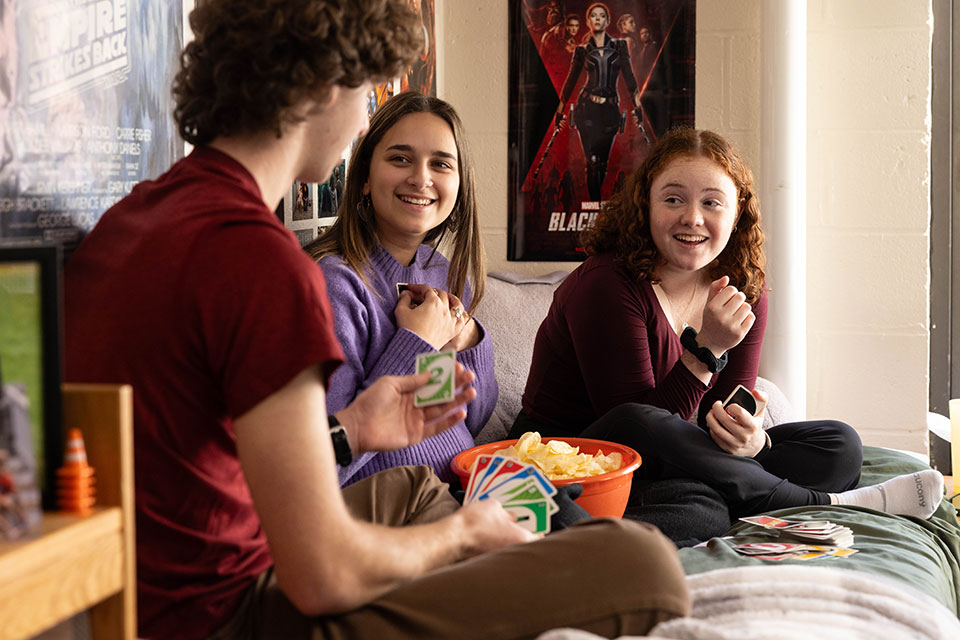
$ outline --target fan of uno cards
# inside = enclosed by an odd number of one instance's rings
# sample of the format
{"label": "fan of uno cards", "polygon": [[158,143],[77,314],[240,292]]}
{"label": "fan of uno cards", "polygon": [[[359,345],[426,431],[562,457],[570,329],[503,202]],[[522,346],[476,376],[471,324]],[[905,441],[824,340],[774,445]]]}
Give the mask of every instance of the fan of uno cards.
{"label": "fan of uno cards", "polygon": [[556,494],[557,490],[541,471],[532,465],[521,462],[515,458],[498,455],[479,455],[475,461],[465,492],[464,503],[487,499],[495,499],[514,515],[518,524],[533,533],[548,533],[550,529],[550,518],[559,509],[552,497]]}

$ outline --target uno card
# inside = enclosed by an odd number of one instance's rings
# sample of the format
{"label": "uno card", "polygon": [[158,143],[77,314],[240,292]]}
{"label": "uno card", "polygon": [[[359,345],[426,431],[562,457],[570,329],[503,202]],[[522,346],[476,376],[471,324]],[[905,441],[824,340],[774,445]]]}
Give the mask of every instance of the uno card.
{"label": "uno card", "polygon": [[525,474],[516,474],[486,493],[485,497],[497,500],[505,506],[517,502],[525,502],[539,500],[546,500],[548,508],[548,514],[552,515],[557,512],[559,508],[551,495],[544,493],[539,483]]}
{"label": "uno card", "polygon": [[468,483],[465,489],[465,502],[469,500],[472,496],[476,479],[480,476],[489,465],[494,456],[490,455],[480,455],[474,462],[468,482]]}
{"label": "uno card", "polygon": [[504,504],[514,501],[528,501],[546,499],[547,496],[543,492],[537,482],[531,479],[520,479],[515,482],[497,488],[489,492],[488,496]]}
{"label": "uno card", "polygon": [[739,383],[723,403],[723,408],[731,404],[735,404],[739,405],[752,415],[757,415],[758,411],[757,401],[750,390]]}
{"label": "uno card", "polygon": [[858,552],[858,550],[856,549],[849,548],[831,547],[828,553],[829,557],[846,557]]}
{"label": "uno card", "polygon": [[760,559],[770,561],[794,560],[802,558],[795,553],[789,553],[778,554],[762,555],[754,556]]}
{"label": "uno card", "polygon": [[790,521],[768,516],[753,516],[740,518],[741,521],[761,526],[767,528],[771,528],[780,529],[788,527],[796,523]]}
{"label": "uno card", "polygon": [[475,496],[477,500],[482,500],[489,497],[488,492],[490,489],[498,486],[510,480],[513,475],[524,469],[524,464],[518,460],[507,457],[493,473],[484,477],[483,481],[477,488],[475,492]]}
{"label": "uno card", "polygon": [[415,391],[414,401],[415,407],[423,407],[453,401],[455,394],[455,385],[454,378],[457,352],[453,349],[416,355],[415,369],[417,373],[429,371],[431,376],[427,384]]}
{"label": "uno card", "polygon": [[828,521],[803,521],[799,522],[793,522],[788,528],[791,533],[801,533],[817,535],[827,535],[839,529],[841,526]]}
{"label": "uno card", "polygon": [[500,482],[490,482],[484,487],[480,487],[481,495],[477,496],[481,499],[488,497],[486,494],[491,493],[500,488],[502,483],[510,481],[526,480],[530,479],[537,483],[541,489],[546,495],[551,497],[557,493],[557,489],[553,485],[537,468],[531,465],[525,465],[518,463],[522,467],[515,471],[513,476]]}
{"label": "uno card", "polygon": [[539,470],[514,458],[500,455],[481,455],[474,463],[465,493],[464,504],[471,502],[489,499],[495,500],[514,516],[518,525],[534,533],[548,533],[550,529],[550,517],[560,509],[552,497],[558,491]]}
{"label": "uno card", "polygon": [[733,548],[742,555],[746,555],[766,559],[775,559],[779,560],[791,557],[795,557],[809,552],[813,549],[809,545],[792,543],[770,542],[760,542],[756,543],[746,543],[737,545]]}
{"label": "uno card", "polygon": [[[396,285],[397,296],[399,300],[401,294],[410,288],[410,283],[402,283],[398,282]],[[415,300],[411,300],[410,305],[411,309],[417,307],[420,303]]]}
{"label": "uno card", "polygon": [[550,529],[550,515],[546,499],[537,501],[521,502],[515,502],[508,505],[504,505],[504,508],[516,517],[516,521],[518,525],[534,533],[549,533]]}
{"label": "uno card", "polygon": [[484,468],[478,471],[475,478],[471,479],[470,483],[470,491],[466,493],[465,501],[473,501],[478,494],[480,486],[484,484],[485,482],[508,458],[500,455],[493,455],[489,460]]}
{"label": "uno card", "polygon": [[506,509],[515,504],[521,504],[531,502],[545,501],[547,508],[547,513],[548,517],[552,516],[559,511],[559,507],[553,499],[549,497],[540,497],[542,498],[531,500],[522,500],[518,499],[501,503]]}
{"label": "uno card", "polygon": [[758,555],[779,554],[798,551],[798,549],[805,551],[809,549],[808,545],[777,542],[757,542],[755,543],[747,543],[736,545],[734,548],[739,552],[745,555]]}

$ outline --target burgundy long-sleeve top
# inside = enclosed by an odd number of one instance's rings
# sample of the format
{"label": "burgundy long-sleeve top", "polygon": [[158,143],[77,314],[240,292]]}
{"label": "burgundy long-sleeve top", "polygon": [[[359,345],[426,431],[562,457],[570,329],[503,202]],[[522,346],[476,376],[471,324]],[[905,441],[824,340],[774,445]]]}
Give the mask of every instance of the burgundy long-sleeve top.
{"label": "burgundy long-sleeve top", "polygon": [[704,417],[714,400],[723,400],[739,383],[751,389],[755,386],[767,314],[767,294],[763,294],[752,308],[757,320],[742,342],[728,352],[728,365],[705,386],[680,360],[684,348],[660,305],[649,281],[635,281],[608,253],[589,258],[566,278],[556,292],[551,306],[537,333],[531,367],[522,400],[523,411],[530,417],[568,436],[576,435],[609,410],[624,403],[633,402],[658,406],[689,419],[699,407],[698,423],[705,426]]}

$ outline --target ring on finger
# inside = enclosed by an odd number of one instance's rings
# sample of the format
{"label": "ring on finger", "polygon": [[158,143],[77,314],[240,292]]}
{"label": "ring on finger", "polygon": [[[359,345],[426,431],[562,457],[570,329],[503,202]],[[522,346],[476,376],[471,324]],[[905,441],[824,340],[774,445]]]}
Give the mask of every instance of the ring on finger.
{"label": "ring on finger", "polygon": [[463,309],[459,307],[457,307],[453,309],[453,313],[456,319],[456,320],[460,320],[463,315]]}

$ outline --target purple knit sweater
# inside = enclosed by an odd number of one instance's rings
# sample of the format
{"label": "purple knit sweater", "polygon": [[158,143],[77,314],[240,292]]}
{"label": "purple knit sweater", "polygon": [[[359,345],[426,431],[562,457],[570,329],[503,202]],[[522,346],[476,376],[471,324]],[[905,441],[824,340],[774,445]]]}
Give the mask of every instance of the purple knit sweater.
{"label": "purple knit sweater", "polygon": [[[405,267],[381,246],[374,249],[369,261],[371,290],[339,256],[329,256],[319,260],[334,313],[336,333],[345,355],[345,361],[331,376],[327,393],[327,411],[331,415],[347,406],[358,393],[384,375],[406,375],[414,372],[415,355],[436,350],[416,334],[396,326],[394,310],[397,303],[396,282],[421,283],[446,290],[449,263],[440,253],[422,244],[412,264]],[[483,428],[493,411],[498,397],[498,387],[495,379],[492,342],[488,333],[480,327],[482,338],[473,348],[458,353],[457,360],[476,375],[477,398],[468,405],[466,419],[448,430],[411,447],[394,451],[362,454],[346,467],[339,468],[340,485],[344,486],[379,471],[402,465],[427,465],[432,467],[440,478],[449,481],[454,477],[448,465],[456,454],[475,445],[473,437]],[[471,296],[469,287],[463,297],[464,307],[469,307]]]}

